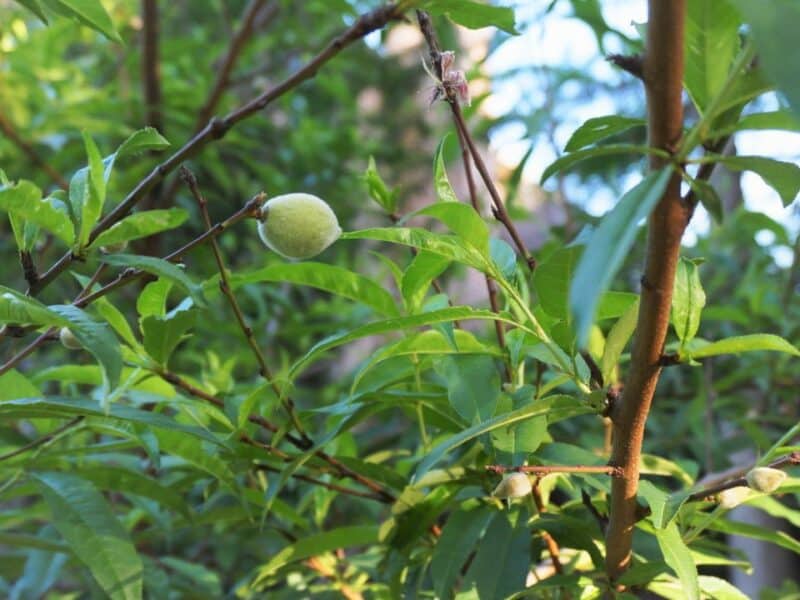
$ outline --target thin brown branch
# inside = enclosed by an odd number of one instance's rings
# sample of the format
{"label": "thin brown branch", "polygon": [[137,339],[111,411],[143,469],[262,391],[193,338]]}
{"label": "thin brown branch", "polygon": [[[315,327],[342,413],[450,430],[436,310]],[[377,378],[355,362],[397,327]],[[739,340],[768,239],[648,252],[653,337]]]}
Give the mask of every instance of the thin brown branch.
{"label": "thin brown branch", "polygon": [[[179,260],[192,249],[210,239],[217,237],[234,224],[246,218],[256,217],[260,212],[260,208],[264,198],[264,194],[258,194],[240,209],[224,220],[175,251],[167,255],[162,259],[174,262]],[[145,271],[129,268],[124,270],[113,280],[93,293],[88,293],[103,269],[99,268],[90,282],[72,303],[81,309],[114,290],[149,274]],[[52,328],[38,337],[21,351],[0,366],[0,376],[16,365],[23,359],[39,347],[42,343],[51,338],[56,328]]]}
{"label": "thin brown branch", "polygon": [[[748,486],[747,482],[744,476],[740,476],[706,487],[692,494],[687,498],[687,502],[693,502],[706,500],[725,490],[741,486]],[[767,467],[777,469],[783,469],[793,466],[800,465],[800,452],[793,452],[785,456],[770,463]],[[756,466],[755,465],[748,468],[739,470],[744,474]]]}
{"label": "thin brown branch", "polygon": [[[274,380],[265,358],[256,340],[252,328],[248,323],[233,291],[216,238],[211,238],[210,242],[220,276],[219,286],[222,293],[228,301],[248,345],[259,366],[259,373],[263,379],[269,382],[276,396],[280,399],[292,422],[307,448],[311,447],[313,443],[308,436],[296,412],[294,404],[291,398],[285,397],[280,388]],[[213,228],[205,199],[192,172],[183,165],[180,170],[180,177],[188,186],[199,207],[208,231]]]}
{"label": "thin brown branch", "polygon": [[[293,473],[292,477],[299,480],[323,487],[329,490],[356,497],[364,498],[383,503],[385,503],[385,499],[371,492],[365,492],[333,483],[324,481],[310,476],[299,473]],[[268,465],[259,464],[254,467],[258,470],[276,473],[282,473],[281,469]]]}
{"label": "thin brown branch", "polygon": [[[550,555],[553,566],[557,574],[561,575],[565,572],[560,559],[560,549],[556,540],[548,531],[542,530],[541,534]],[[547,508],[544,502],[542,494],[539,485],[539,478],[537,477],[531,491],[535,506],[539,514],[543,514],[547,512]]]}
{"label": "thin brown branch", "polygon": [[442,57],[439,43],[433,25],[427,12],[418,9],[416,12],[420,29],[428,45],[430,57],[434,67],[434,72],[443,88],[445,99],[450,107],[453,119],[460,136],[466,144],[476,168],[492,200],[492,210],[495,218],[503,224],[519,253],[523,257],[531,272],[535,269],[536,261],[525,245],[508,213],[485,163],[465,123],[458,99],[453,89],[443,83]]}
{"label": "thin brown branch", "polygon": [[20,263],[22,267],[24,277],[29,286],[35,284],[39,277],[37,269],[31,253],[26,250],[21,250],[19,254]]}
{"label": "thin brown branch", "polygon": [[603,474],[612,477],[622,477],[622,470],[618,467],[607,465],[539,465],[509,466],[492,464],[485,467],[487,471],[500,474],[508,472],[520,472],[532,474],[540,476],[553,473],[586,473]]}
{"label": "thin brown branch", "polygon": [[161,86],[159,43],[159,19],[158,0],[142,0],[141,6],[142,12],[142,75],[143,93],[146,113],[145,117],[146,123],[163,133],[162,95]]}
{"label": "thin brown branch", "polygon": [[[213,118],[193,137],[165,161],[158,165],[110,212],[94,227],[90,235],[90,242],[130,212],[136,204],[170,173],[185,161],[198,154],[206,145],[221,138],[236,124],[256,114],[275,100],[316,75],[320,68],[351,44],[392,21],[402,17],[402,4],[390,3],[363,15],[341,34],[335,38],[319,53],[304,66],[279,84],[238,108],[222,118]],[[36,285],[29,288],[29,295],[37,295],[72,264],[76,257],[69,251],[49,268],[40,278]]]}
{"label": "thin brown branch", "polygon": [[[478,202],[477,193],[469,158],[469,150],[460,131],[458,136],[461,149],[462,162],[466,178],[471,205],[477,214],[481,214],[480,207]],[[497,286],[494,280],[484,273],[484,279],[486,284],[488,297],[491,309],[495,313],[499,313],[500,309]],[[498,320],[494,320],[495,333],[499,348],[504,351],[506,350],[505,330],[503,324]],[[504,368],[506,381],[513,382],[513,373],[508,360],[504,360]]]}
{"label": "thin brown branch", "polygon": [[7,460],[48,443],[65,432],[81,423],[85,417],[79,416],[69,421],[63,425],[44,435],[35,439],[24,445],[12,451],[0,456],[0,462]]}
{"label": "thin brown branch", "polygon": [[[611,483],[610,518],[606,536],[606,571],[612,581],[624,572],[630,564],[633,529],[637,519],[637,493],[640,473],[639,468],[646,421],[661,368],[659,364],[668,328],[675,272],[680,250],[680,241],[690,216],[690,210],[680,197],[680,175],[674,173],[663,195],[648,221],[647,249],[640,308],[629,368],[622,398],[613,411],[613,448],[610,463],[622,469],[622,476],[613,478]],[[682,89],[684,57],[684,23],[687,0],[649,0],[647,47],[643,65],[647,98],[649,146],[671,151],[681,139],[683,122]],[[649,163],[652,169],[664,167],[666,160],[652,155]]]}
{"label": "thin brown branch", "polygon": [[[395,501],[394,495],[384,489],[382,485],[350,468],[334,457],[321,450],[316,450],[313,454],[334,468],[338,476],[351,479],[369,489],[381,498],[383,502],[391,504]],[[160,369],[156,372],[167,381],[191,395],[206,401],[219,408],[224,408],[224,402],[220,399],[191,384],[179,376],[164,369]],[[259,415],[248,415],[248,421],[255,424],[272,433],[278,433],[279,427]],[[289,455],[274,447],[263,444],[248,437],[244,439],[245,443],[258,446],[283,459],[290,459]],[[308,450],[303,440],[291,434],[287,433],[284,438],[295,447],[303,451]]]}
{"label": "thin brown branch", "polygon": [[[213,115],[222,96],[230,83],[230,77],[237,60],[253,32],[256,18],[266,4],[266,0],[251,0],[244,10],[238,29],[234,33],[225,54],[216,70],[216,79],[203,105],[199,110],[194,129],[195,133],[201,129]],[[277,12],[279,5],[275,2],[271,2],[263,12],[268,20]]]}

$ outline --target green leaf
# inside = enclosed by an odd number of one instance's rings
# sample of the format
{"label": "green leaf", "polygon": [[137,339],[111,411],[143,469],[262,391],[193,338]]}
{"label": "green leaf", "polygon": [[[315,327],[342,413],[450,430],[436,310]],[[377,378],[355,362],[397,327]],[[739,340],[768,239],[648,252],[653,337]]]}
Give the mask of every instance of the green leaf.
{"label": "green leaf", "polygon": [[188,506],[181,493],[171,487],[162,484],[155,479],[129,469],[117,465],[109,466],[98,463],[89,465],[85,464],[81,466],[80,474],[82,478],[89,481],[99,489],[136,495],[153,500],[159,504],[176,512],[189,519],[190,515]]}
{"label": "green leaf", "polygon": [[583,402],[565,395],[556,395],[545,398],[539,399],[524,407],[493,418],[473,426],[445,440],[432,449],[418,465],[413,478],[413,482],[419,481],[426,472],[450,451],[479,436],[505,426],[540,415],[547,415],[549,423],[572,416],[592,412],[591,408]]}
{"label": "green leaf", "polygon": [[164,317],[152,315],[142,319],[140,325],[142,331],[144,347],[148,354],[158,363],[165,366],[174,350],[182,340],[185,333],[195,324],[197,316],[197,310],[178,307]]}
{"label": "green leaf", "polygon": [[68,418],[78,416],[88,416],[119,419],[125,421],[181,433],[184,437],[191,436],[219,445],[221,441],[204,429],[183,424],[170,417],[154,412],[141,410],[120,404],[112,404],[107,412],[95,401],[86,399],[48,396],[43,398],[23,398],[5,401],[0,401],[0,414],[9,419],[36,418]]}
{"label": "green leaf", "polygon": [[434,184],[437,198],[439,202],[459,202],[459,201],[451,185],[448,177],[444,160],[444,148],[448,135],[446,135],[440,142],[437,147],[434,158]]}
{"label": "green leaf", "polygon": [[48,24],[48,21],[39,0],[16,0],[18,4],[22,5],[33,13],[46,25]]}
{"label": "green leaf", "polygon": [[569,323],[570,317],[568,299],[570,282],[572,278],[573,272],[582,250],[581,246],[571,246],[562,248],[555,252],[539,265],[534,273],[534,284],[539,302],[543,310],[553,317]]}
{"label": "green leaf", "polygon": [[202,289],[189,278],[180,267],[163,259],[147,256],[120,254],[114,254],[101,257],[101,261],[111,265],[137,268],[157,276],[171,281],[189,295],[198,307],[205,307],[205,300],[202,294]]}
{"label": "green leaf", "polygon": [[518,324],[506,316],[487,310],[478,310],[467,307],[450,307],[415,315],[374,322],[357,328],[330,336],[319,342],[293,364],[289,371],[290,379],[296,378],[302,370],[319,356],[331,349],[364,337],[428,325],[473,319],[484,320],[498,320],[502,322]]}
{"label": "green leaf", "polygon": [[438,355],[479,354],[496,356],[502,358],[504,354],[498,348],[485,345],[476,339],[474,335],[461,329],[454,329],[452,337],[436,329],[431,329],[410,335],[393,344],[385,345],[374,353],[363,365],[354,377],[351,389],[355,390],[368,372],[378,364],[389,359],[402,356]]}
{"label": "green leaf", "polygon": [[681,582],[685,597],[689,600],[699,600],[700,594],[697,569],[688,547],[683,540],[675,522],[670,522],[664,529],[656,529],[655,535],[665,561],[676,574]]}
{"label": "green leaf", "polygon": [[370,196],[374,200],[390,215],[394,214],[397,206],[397,193],[389,188],[385,183],[378,172],[375,162],[374,157],[370,155],[368,166],[362,178],[366,185]]}
{"label": "green leaf", "polygon": [[119,522],[101,494],[88,482],[74,475],[65,473],[36,473],[31,476],[38,482],[42,494],[50,508],[54,524],[74,553],[89,569],[97,582],[109,598],[123,600],[137,600],[142,597],[143,589],[142,577],[143,569],[142,562],[128,534]]}
{"label": "green leaf", "polygon": [[627,310],[612,327],[606,339],[600,366],[604,382],[607,384],[611,382],[614,371],[619,362],[620,357],[627,343],[635,330],[638,318],[639,306],[638,297],[636,302],[630,306]]}
{"label": "green leaf", "polygon": [[501,391],[501,379],[493,357],[478,355],[452,355],[443,357],[435,363],[435,371],[445,379],[449,402],[453,409],[469,424],[485,421],[494,414]]}
{"label": "green leaf", "polygon": [[800,119],[789,110],[779,110],[769,112],[753,113],[742,117],[734,123],[717,131],[712,132],[711,137],[719,137],[739,131],[750,130],[777,130],[800,131]]}
{"label": "green leaf", "polygon": [[118,33],[114,27],[110,17],[99,0],[42,0],[42,2],[55,12],[69,17],[73,17],[85,25],[99,32],[112,41],[121,43],[122,41]]}
{"label": "green leaf", "polygon": [[137,299],[136,306],[137,312],[141,319],[148,316],[153,315],[163,318],[166,314],[167,299],[174,283],[168,279],[164,278],[159,278],[154,281],[148,283],[142,290]]}
{"label": "green leaf", "polygon": [[[82,195],[79,209],[80,219],[80,224],[78,240],[81,247],[88,243],[90,234],[92,229],[101,216],[106,196],[106,186],[104,178],[104,168],[98,148],[88,133],[84,131],[83,135],[85,147],[88,159],[88,165],[85,175],[85,182],[86,188]],[[78,214],[78,207],[72,202],[73,210]]]}
{"label": "green leaf", "polygon": [[78,339],[85,349],[89,351],[97,360],[101,366],[109,389],[113,390],[118,385],[122,366],[122,358],[118,340],[109,327],[105,324],[94,321],[90,316],[78,307],[71,305],[51,305],[49,309],[67,321],[69,329]]}
{"label": "green leaf", "polygon": [[426,0],[421,7],[435,15],[445,15],[455,23],[471,29],[478,29],[491,26],[496,27],[513,35],[519,34],[515,28],[515,18],[513,8],[491,6],[472,0]]}
{"label": "green leaf", "polygon": [[736,336],[702,345],[695,344],[692,348],[686,350],[687,358],[692,359],[704,358],[724,354],[738,354],[753,351],[773,351],[785,353],[800,357],[800,350],[784,339],[776,335],[770,334],[750,334],[752,335]]}
{"label": "green leaf", "polygon": [[65,319],[35,299],[0,285],[0,323],[22,324],[31,324],[39,326],[51,326],[60,327],[68,324]]}
{"label": "green leaf", "polygon": [[418,312],[433,280],[441,274],[450,264],[450,260],[443,256],[423,250],[417,253],[403,273],[401,285],[401,292],[410,313]]}
{"label": "green leaf", "polygon": [[469,510],[458,509],[449,516],[435,547],[432,556],[430,572],[437,595],[442,598],[453,598],[455,585],[461,573],[461,569],[467,560],[491,518],[496,514],[484,506],[479,506]]}
{"label": "green leaf", "polygon": [[288,282],[312,287],[363,303],[381,315],[398,316],[398,311],[394,298],[385,288],[371,279],[349,270],[338,266],[323,263],[304,261],[291,263],[276,263],[260,269],[233,274],[230,278],[232,287],[236,288],[246,284],[266,282]]}
{"label": "green leaf", "polygon": [[286,547],[275,555],[265,564],[259,568],[253,585],[259,584],[283,567],[294,562],[342,548],[375,544],[378,540],[378,526],[353,526],[335,529],[306,537]]}
{"label": "green leaf", "polygon": [[570,289],[570,309],[575,317],[579,345],[584,345],[594,318],[596,305],[600,295],[608,286],[627,255],[636,237],[640,221],[648,216],[660,199],[672,174],[671,168],[665,168],[650,174],[641,182],[625,194],[619,202],[603,219],[600,224],[594,231],[580,259]]}
{"label": "green leaf", "polygon": [[612,136],[616,135],[635,127],[645,127],[647,122],[643,119],[624,117],[616,115],[609,115],[589,119],[582,124],[572,135],[568,141],[564,149],[567,152],[573,152]]}
{"label": "green leaf", "polygon": [[[494,430],[491,435],[492,444],[495,449],[510,454],[512,464],[520,464],[530,454],[536,451],[547,436],[547,417],[543,415],[519,422],[507,427]],[[529,385],[524,385],[512,393],[510,398],[503,398],[511,401],[510,409],[520,409],[534,402],[535,388]],[[505,404],[501,401],[500,405]]]}
{"label": "green leaf", "polygon": [[622,317],[630,308],[634,304],[639,301],[639,295],[635,293],[627,292],[607,291],[602,294],[598,303],[596,318],[597,321]]}
{"label": "green leaf", "polygon": [[791,204],[796,198],[800,189],[800,166],[793,162],[781,161],[761,156],[717,156],[708,157],[719,162],[731,169],[737,171],[750,170],[757,174],[779,194],[784,206]]}
{"label": "green leaf", "polygon": [[[116,159],[125,157],[147,151],[156,151],[163,150],[171,145],[154,127],[146,127],[136,131],[132,134],[120,145],[112,156]],[[108,157],[104,160],[108,161],[112,157]],[[106,165],[107,173],[110,165]]]}
{"label": "green leaf", "polygon": [[489,240],[489,250],[491,259],[499,272],[506,280],[511,280],[516,271],[516,261],[517,257],[515,251],[509,244],[502,240],[497,238],[491,237]]}
{"label": "green leaf", "polygon": [[11,369],[0,376],[0,402],[20,398],[38,396],[40,392],[38,388],[29,380],[15,369]]}
{"label": "green leaf", "polygon": [[548,179],[555,174],[563,171],[584,160],[595,157],[622,154],[639,154],[644,155],[653,154],[668,157],[663,151],[643,145],[625,144],[606,144],[608,145],[595,146],[578,150],[567,154],[559,158],[549,165],[544,171],[540,180],[541,185]]}
{"label": "green leaf", "polygon": [[461,239],[462,243],[466,243],[478,249],[485,257],[489,253],[489,229],[484,221],[471,205],[454,202],[439,202],[428,206],[408,216],[430,216],[442,222]]}
{"label": "green leaf", "polygon": [[0,186],[0,209],[16,217],[36,225],[50,232],[68,245],[72,245],[75,238],[74,228],[69,216],[69,209],[62,201],[54,197],[43,198],[40,189],[30,181],[22,180],[13,186]]}
{"label": "green leaf", "polygon": [[795,38],[797,24],[800,20],[800,5],[794,0],[763,0],[759,3],[748,0],[731,0],[744,16],[746,22],[751,26],[756,45],[761,66],[786,96],[795,112],[800,116],[800,82],[797,76],[796,61],[790,58],[796,56],[797,47]]}
{"label": "green leaf", "polygon": [[748,523],[741,522],[728,519],[716,519],[708,525],[709,529],[727,534],[740,536],[768,542],[791,551],[796,554],[800,554],[800,541],[783,531],[777,530]]}
{"label": "green leaf", "polygon": [[518,516],[516,526],[512,527],[506,512],[496,512],[480,545],[466,578],[475,581],[480,600],[502,600],[525,588],[525,584],[531,560],[530,530],[522,513]]}
{"label": "green leaf", "polygon": [[684,80],[687,91],[702,115],[709,103],[723,88],[740,45],[738,32],[740,24],[739,14],[727,0],[693,0],[689,3],[686,17],[685,42],[686,54]]}
{"label": "green leaf", "polygon": [[116,244],[146,237],[164,231],[176,228],[185,222],[188,217],[188,213],[184,209],[175,208],[171,209],[163,209],[138,212],[127,216],[116,223],[107,230],[102,232],[89,246],[94,248]]}
{"label": "green leaf", "polygon": [[700,281],[698,263],[680,256],[676,271],[672,303],[671,320],[677,336],[681,342],[681,349],[694,338],[699,328],[702,310],[706,302],[706,296]]}

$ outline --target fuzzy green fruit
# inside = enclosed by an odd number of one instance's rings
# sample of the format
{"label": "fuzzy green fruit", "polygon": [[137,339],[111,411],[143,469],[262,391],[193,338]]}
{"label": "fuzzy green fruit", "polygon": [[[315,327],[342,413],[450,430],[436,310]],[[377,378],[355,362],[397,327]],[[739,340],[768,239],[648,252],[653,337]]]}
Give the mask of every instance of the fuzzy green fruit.
{"label": "fuzzy green fruit", "polygon": [[59,338],[63,346],[66,348],[75,350],[76,349],[82,349],[82,344],[78,339],[68,327],[62,327],[59,333]]}
{"label": "fuzzy green fruit", "polygon": [[524,497],[531,493],[532,487],[529,476],[524,473],[520,472],[514,472],[506,476],[497,486],[493,492],[493,496],[503,499],[519,498]]}
{"label": "fuzzy green fruit", "polygon": [[291,193],[270,198],[262,207],[263,216],[258,225],[259,236],[268,247],[285,258],[296,259],[306,259],[315,256],[323,251],[339,238],[342,232],[335,214],[323,200],[313,195],[304,193]]}
{"label": "fuzzy green fruit", "polygon": [[726,489],[720,492],[718,497],[720,506],[725,509],[732,509],[748,499],[751,494],[750,487],[740,486]]}
{"label": "fuzzy green fruit", "polygon": [[781,470],[767,467],[758,467],[749,471],[745,477],[750,488],[763,493],[771,493],[778,489],[787,476],[785,472]]}

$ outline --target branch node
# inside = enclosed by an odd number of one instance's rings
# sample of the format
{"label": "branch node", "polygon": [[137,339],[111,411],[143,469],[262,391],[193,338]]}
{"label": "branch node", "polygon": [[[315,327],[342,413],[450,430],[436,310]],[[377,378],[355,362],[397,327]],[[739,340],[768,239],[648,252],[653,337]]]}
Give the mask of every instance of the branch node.
{"label": "branch node", "polygon": [[641,80],[644,80],[643,57],[640,55],[632,55],[612,54],[607,56],[607,61],[611,63]]}

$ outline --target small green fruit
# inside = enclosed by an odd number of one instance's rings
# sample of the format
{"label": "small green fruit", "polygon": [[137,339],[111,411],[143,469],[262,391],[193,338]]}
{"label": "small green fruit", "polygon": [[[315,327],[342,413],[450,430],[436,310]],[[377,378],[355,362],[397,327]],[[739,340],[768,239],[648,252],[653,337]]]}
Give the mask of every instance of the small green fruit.
{"label": "small green fruit", "polygon": [[323,251],[339,238],[342,232],[335,214],[323,200],[313,195],[304,193],[291,193],[270,198],[262,207],[263,216],[258,225],[259,235],[267,247],[286,258],[295,259],[306,259],[315,256]]}
{"label": "small green fruit", "polygon": [[69,349],[82,349],[82,344],[78,339],[68,327],[62,327],[59,333],[59,338],[63,346]]}
{"label": "small green fruit", "polygon": [[775,491],[783,482],[787,476],[785,472],[781,470],[767,467],[758,467],[751,470],[746,474],[745,478],[750,488],[763,493],[770,493]]}
{"label": "small green fruit", "polygon": [[532,486],[529,477],[525,473],[517,472],[506,475],[493,492],[493,496],[502,499],[520,498],[526,496],[532,492]]}
{"label": "small green fruit", "polygon": [[751,493],[750,488],[743,486],[736,486],[738,487],[729,488],[724,490],[719,493],[719,505],[723,508],[728,509],[732,509],[748,499]]}

